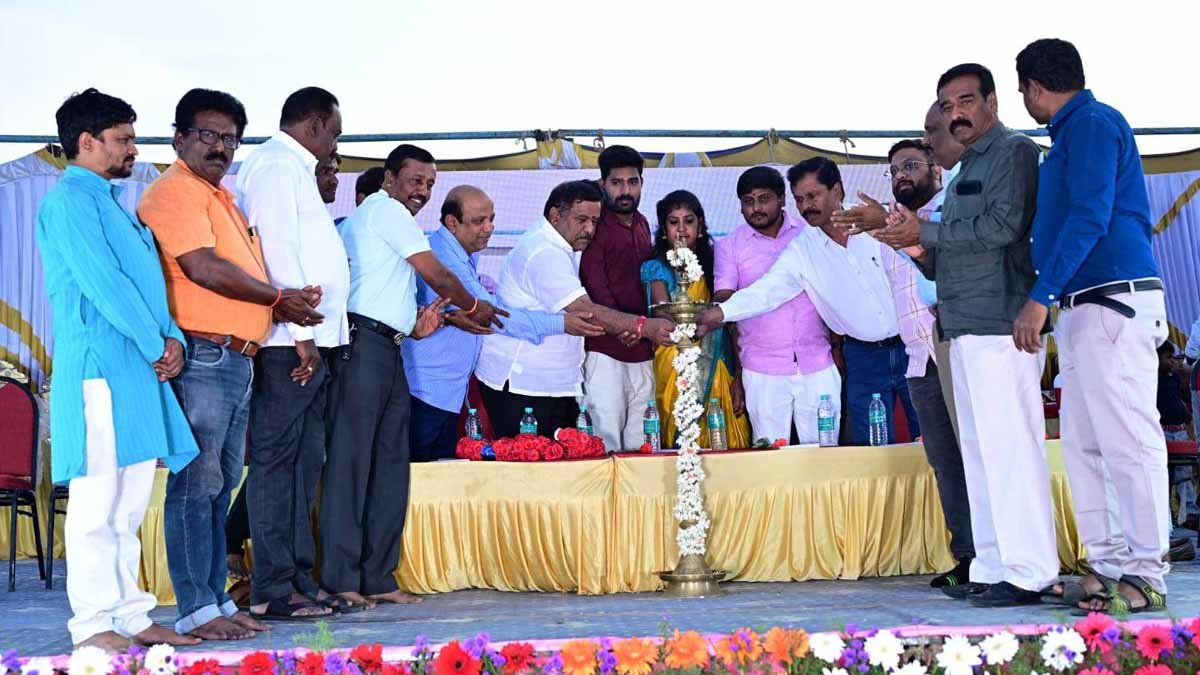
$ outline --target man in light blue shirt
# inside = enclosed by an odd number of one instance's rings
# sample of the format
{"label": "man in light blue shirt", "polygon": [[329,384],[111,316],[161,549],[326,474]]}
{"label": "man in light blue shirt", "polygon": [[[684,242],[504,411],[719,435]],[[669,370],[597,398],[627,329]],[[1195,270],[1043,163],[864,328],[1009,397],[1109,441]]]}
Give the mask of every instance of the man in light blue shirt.
{"label": "man in light blue shirt", "polygon": [[[405,369],[412,395],[411,440],[411,461],[431,461],[454,456],[457,422],[482,345],[482,336],[491,332],[466,321],[460,310],[447,313],[447,327],[420,341],[406,341],[403,347]],[[494,230],[495,211],[493,203],[486,193],[476,187],[464,185],[451,189],[441,207],[441,227],[430,236],[429,245],[437,259],[459,278],[472,295],[496,304],[496,300],[482,284],[477,269],[477,263]],[[504,334],[539,345],[544,337],[566,333],[577,336],[595,336],[603,333],[603,327],[591,322],[591,314],[576,312],[556,313],[504,308],[511,313],[500,330]],[[437,293],[423,280],[418,280],[417,303],[425,305],[436,299]]]}

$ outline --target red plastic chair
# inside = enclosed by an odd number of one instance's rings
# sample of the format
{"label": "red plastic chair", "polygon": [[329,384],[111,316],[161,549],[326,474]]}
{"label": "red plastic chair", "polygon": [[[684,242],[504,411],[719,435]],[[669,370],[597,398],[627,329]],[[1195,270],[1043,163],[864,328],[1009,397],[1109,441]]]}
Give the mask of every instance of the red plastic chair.
{"label": "red plastic chair", "polygon": [[0,377],[0,504],[10,507],[9,532],[9,565],[8,592],[15,591],[17,523],[20,516],[29,516],[33,521],[39,576],[45,580],[45,569],[36,499],[38,409],[33,395],[25,385],[9,378]]}

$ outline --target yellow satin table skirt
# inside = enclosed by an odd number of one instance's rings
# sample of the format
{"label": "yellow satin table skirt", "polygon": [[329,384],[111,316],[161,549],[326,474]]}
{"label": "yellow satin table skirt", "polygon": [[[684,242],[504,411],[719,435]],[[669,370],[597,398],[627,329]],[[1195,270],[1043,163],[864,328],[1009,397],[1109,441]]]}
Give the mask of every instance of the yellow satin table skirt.
{"label": "yellow satin table skirt", "polygon": [[[470,588],[595,594],[659,589],[655,572],[672,568],[678,557],[672,513],[675,491],[675,456],[620,455],[599,460],[534,464],[494,462],[444,462],[412,465],[410,503],[397,578],[403,589],[420,594]],[[934,477],[919,444],[884,447],[799,448],[704,454],[706,508],[712,521],[707,562],[739,581],[778,581],[925,574],[946,570],[953,564]],[[162,526],[166,471],[160,469],[142,531],[142,583],[164,604],[173,604]],[[1079,543],[1058,441],[1047,442],[1060,562],[1065,569],[1075,570],[1084,553]],[[32,527],[23,517],[18,532],[19,556],[33,556]],[[0,508],[0,553],[7,555],[8,513]]]}

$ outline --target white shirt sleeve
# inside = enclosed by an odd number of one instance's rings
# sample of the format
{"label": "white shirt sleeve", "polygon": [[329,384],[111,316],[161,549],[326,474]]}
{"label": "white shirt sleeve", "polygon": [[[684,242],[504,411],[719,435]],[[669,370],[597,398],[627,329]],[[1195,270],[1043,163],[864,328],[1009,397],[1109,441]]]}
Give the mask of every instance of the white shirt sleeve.
{"label": "white shirt sleeve", "polygon": [[805,266],[804,258],[798,249],[801,239],[797,236],[781,253],[779,257],[765,274],[749,286],[738,291],[728,300],[720,304],[726,322],[732,322],[755,317],[773,310],[805,291],[806,283],[803,273]]}
{"label": "white shirt sleeve", "polygon": [[401,203],[396,202],[385,209],[378,209],[366,223],[373,233],[385,242],[396,254],[405,259],[419,253],[432,250],[424,233],[409,211]]}
{"label": "white shirt sleeve", "polygon": [[570,257],[555,249],[547,247],[533,253],[525,262],[525,274],[528,292],[535,297],[552,312],[559,312],[577,299],[586,295],[574,265]]}
{"label": "white shirt sleeve", "polygon": [[1193,323],[1185,348],[1185,356],[1190,359],[1195,360],[1200,359],[1200,318]]}
{"label": "white shirt sleeve", "polygon": [[[301,262],[301,250],[304,240],[300,231],[298,190],[301,185],[294,167],[284,162],[266,162],[255,166],[251,174],[243,177],[240,185],[241,205],[250,227],[260,236],[264,260],[271,283],[278,288],[302,288],[309,284]],[[287,323],[287,328],[294,341],[314,340],[315,328]]]}

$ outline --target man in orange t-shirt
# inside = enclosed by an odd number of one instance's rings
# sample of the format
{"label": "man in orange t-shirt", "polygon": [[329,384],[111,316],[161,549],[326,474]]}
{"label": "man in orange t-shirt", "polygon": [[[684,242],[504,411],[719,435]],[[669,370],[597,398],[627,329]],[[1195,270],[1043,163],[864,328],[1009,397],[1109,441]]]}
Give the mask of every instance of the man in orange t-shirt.
{"label": "man in orange t-shirt", "polygon": [[171,383],[191,426],[201,455],[167,480],[164,527],[170,573],[179,610],[175,631],[208,640],[248,639],[267,627],[239,611],[225,590],[227,568],[224,529],[231,493],[241,479],[253,375],[253,357],[274,320],[312,325],[323,318],[313,310],[320,297],[320,288],[278,289],[268,284],[260,243],[222,183],[247,122],[244,107],[234,96],[221,92],[194,88],[182,97],[176,109],[174,146],[180,158],[147,190],[138,207],[138,216],[153,232],[159,246],[171,312],[187,339],[183,371]]}

